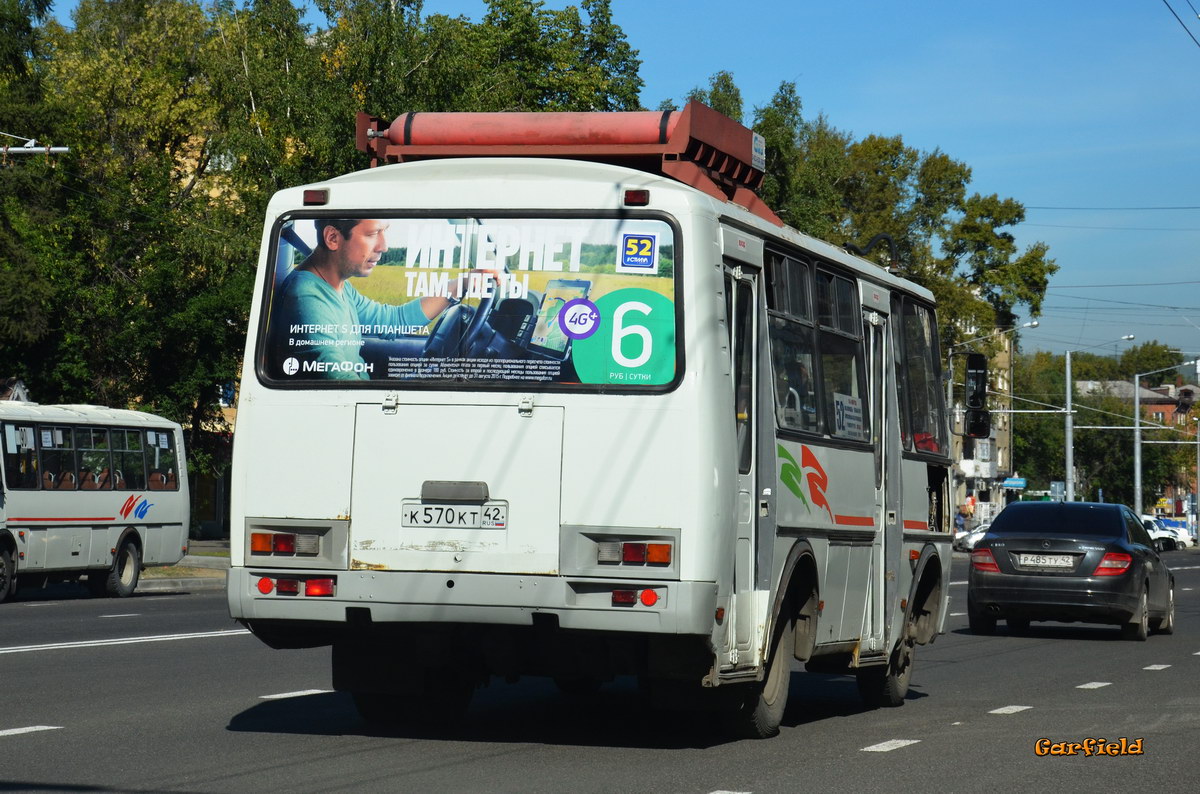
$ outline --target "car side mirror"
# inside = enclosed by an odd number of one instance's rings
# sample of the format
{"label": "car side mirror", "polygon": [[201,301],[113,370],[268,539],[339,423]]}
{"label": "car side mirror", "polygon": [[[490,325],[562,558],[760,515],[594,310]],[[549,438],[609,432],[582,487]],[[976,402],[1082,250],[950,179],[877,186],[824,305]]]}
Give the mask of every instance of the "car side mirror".
{"label": "car side mirror", "polygon": [[985,355],[978,353],[970,353],[967,357],[964,391],[965,398],[964,435],[971,438],[988,438],[991,433],[991,418],[986,406],[986,399],[988,379],[987,360]]}

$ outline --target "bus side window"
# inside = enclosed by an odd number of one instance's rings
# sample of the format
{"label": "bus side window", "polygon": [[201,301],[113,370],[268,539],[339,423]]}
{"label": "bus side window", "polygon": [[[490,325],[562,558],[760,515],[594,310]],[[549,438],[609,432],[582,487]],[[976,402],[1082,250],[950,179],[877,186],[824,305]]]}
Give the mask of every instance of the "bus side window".
{"label": "bus side window", "polygon": [[947,450],[945,411],[940,380],[936,330],[931,310],[906,299],[903,306],[902,354],[900,374],[902,390],[907,398],[907,424],[910,431],[912,448],[918,452],[944,454]]}
{"label": "bus side window", "polygon": [[170,432],[156,431],[149,431],[146,436],[149,464],[152,469],[149,486],[153,490],[177,490],[174,471],[176,456],[173,437]]}
{"label": "bus side window", "polygon": [[146,482],[143,434],[136,430],[114,429],[112,433],[113,443],[114,468],[116,473],[114,485],[119,490],[140,490],[146,488]]}
{"label": "bus side window", "polygon": [[8,489],[37,489],[41,486],[36,445],[36,435],[34,425],[6,423],[3,428],[3,460],[5,479]]}
{"label": "bus side window", "polygon": [[822,270],[816,273],[817,312],[821,327],[818,339],[821,373],[821,384],[827,431],[830,435],[860,441],[870,441],[869,409],[867,398],[864,342],[862,334],[862,318],[854,281]]}

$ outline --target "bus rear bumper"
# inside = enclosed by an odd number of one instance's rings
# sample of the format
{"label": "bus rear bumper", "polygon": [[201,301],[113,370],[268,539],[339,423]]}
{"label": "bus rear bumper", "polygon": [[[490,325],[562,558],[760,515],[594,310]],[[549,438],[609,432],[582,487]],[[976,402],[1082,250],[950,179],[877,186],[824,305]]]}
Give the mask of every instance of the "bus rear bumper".
{"label": "bus rear bumper", "polygon": [[[717,588],[713,582],[606,580],[554,576],[375,571],[258,570],[234,567],[229,572],[227,591],[230,616],[252,625],[256,622],[278,625],[293,621],[315,628],[326,625],[330,639],[312,644],[329,644],[346,626],[414,623],[531,626],[548,619],[562,629],[709,636],[713,631],[717,602]],[[302,579],[297,595],[280,594],[276,586],[263,593],[259,584],[261,579]],[[304,596],[304,579],[335,579],[332,596]],[[614,605],[614,591],[633,592],[633,604]]]}

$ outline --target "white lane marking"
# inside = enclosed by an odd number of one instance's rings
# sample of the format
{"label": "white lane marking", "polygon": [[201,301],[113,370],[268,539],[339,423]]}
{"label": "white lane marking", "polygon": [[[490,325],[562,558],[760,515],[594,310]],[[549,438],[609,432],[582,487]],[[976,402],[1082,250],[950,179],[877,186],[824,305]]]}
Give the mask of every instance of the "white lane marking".
{"label": "white lane marking", "polygon": [[272,700],[277,699],[282,699],[305,696],[309,695],[329,693],[334,690],[314,689],[260,696],[260,699]]}
{"label": "white lane marking", "polygon": [[949,614],[951,615],[949,616],[963,616],[967,614],[968,613],[962,612],[953,612]]}
{"label": "white lane marking", "polygon": [[1193,589],[1189,587],[1185,587],[1180,589],[1183,591],[1190,591]]}
{"label": "white lane marking", "polygon": [[1111,685],[1111,682],[1101,682],[1095,681],[1079,685],[1075,688],[1084,689],[1096,689]]}
{"label": "white lane marking", "polygon": [[243,629],[224,631],[122,638],[105,640],[69,642],[39,645],[19,646],[0,648],[0,654],[8,654],[38,651],[96,647],[170,641],[201,638],[249,635],[250,631]]}
{"label": "white lane marking", "polygon": [[99,618],[115,618],[130,617],[139,616],[141,613],[124,613],[122,614],[118,614],[100,615]]}
{"label": "white lane marking", "polygon": [[38,725],[19,728],[0,730],[0,736],[8,736],[24,734],[36,732],[61,729],[63,726],[54,726]]}
{"label": "white lane marking", "polygon": [[1200,564],[1195,566],[1171,566],[1170,569],[1171,571],[1200,569]]}
{"label": "white lane marking", "polygon": [[951,724],[953,726],[959,726],[963,724],[961,721],[957,721]]}
{"label": "white lane marking", "polygon": [[709,794],[752,794],[752,792],[733,791],[723,790],[715,790]]}
{"label": "white lane marking", "polygon": [[964,581],[953,581],[950,583],[952,586],[961,585],[966,585],[968,581],[962,580]]}
{"label": "white lane marking", "polygon": [[1150,671],[1157,671],[1164,670],[1170,667],[1170,664],[1157,664],[1155,665],[1150,665],[1143,668],[1142,669]]}
{"label": "white lane marking", "polygon": [[988,713],[995,714],[1001,714],[1005,715],[1010,714],[1014,714],[1022,711],[1031,709],[1033,707],[1018,705],[1011,705],[989,711]]}
{"label": "white lane marking", "polygon": [[869,752],[887,752],[921,742],[921,740],[907,739],[893,739],[874,745],[862,748],[860,751]]}

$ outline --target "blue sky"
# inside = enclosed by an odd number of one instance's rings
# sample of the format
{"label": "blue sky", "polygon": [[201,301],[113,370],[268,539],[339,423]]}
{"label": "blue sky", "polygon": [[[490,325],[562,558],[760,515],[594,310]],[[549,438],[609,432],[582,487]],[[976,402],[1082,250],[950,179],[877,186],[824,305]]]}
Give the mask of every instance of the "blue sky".
{"label": "blue sky", "polygon": [[[720,69],[731,71],[746,101],[747,122],[784,80],[796,82],[807,116],[825,115],[833,125],[855,135],[901,135],[907,144],[926,151],[937,148],[973,168],[972,191],[1017,199],[1027,207],[1026,222],[1013,230],[1021,246],[1043,240],[1062,269],[1052,280],[1038,328],[1022,332],[1023,348],[1061,351],[1100,345],[1128,333],[1200,354],[1200,87],[1200,47],[1171,13],[1172,8],[1200,40],[1200,20],[1187,0],[1012,0],[1004,4],[946,0],[828,2],[821,0],[612,0],[615,19],[642,60],[643,104],[652,108],[665,98],[677,101]],[[487,9],[484,0],[425,0],[424,12],[463,15],[478,21]],[[547,8],[563,8],[566,0],[546,0]]]}

